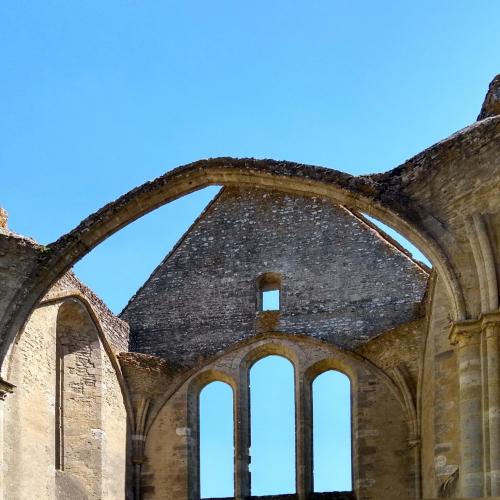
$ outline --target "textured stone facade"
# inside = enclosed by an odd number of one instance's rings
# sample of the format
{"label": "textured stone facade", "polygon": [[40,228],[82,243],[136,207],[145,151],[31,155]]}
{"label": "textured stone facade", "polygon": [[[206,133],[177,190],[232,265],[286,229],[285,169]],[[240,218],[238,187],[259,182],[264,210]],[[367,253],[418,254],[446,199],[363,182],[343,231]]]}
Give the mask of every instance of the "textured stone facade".
{"label": "textured stone facade", "polygon": [[[218,380],[233,387],[235,500],[251,499],[249,392],[248,374],[253,363],[268,355],[284,356],[295,366],[296,494],[266,498],[388,500],[455,498],[500,498],[500,108],[500,79],[497,75],[490,86],[478,121],[386,173],[357,177],[328,169],[271,160],[216,158],[181,167],[135,189],[101,209],[57,241],[45,247],[8,230],[6,211],[0,212],[0,497],[6,500],[61,499],[199,500],[199,429],[198,394],[206,384]],[[152,209],[206,185],[223,185],[222,192],[158,268],[119,318],[68,270],[73,264],[108,236]],[[340,370],[351,379],[353,492],[317,494],[313,492],[311,381],[326,370]],[[368,213],[391,225],[423,250],[434,265],[431,275],[359,214]],[[260,311],[260,292],[280,285],[280,311]]]}
{"label": "textured stone facade", "polygon": [[[6,376],[17,386],[25,389],[13,393],[3,415],[4,428],[7,430],[3,444],[4,498],[19,500],[31,498],[86,499],[115,499],[125,497],[126,412],[122,392],[114,366],[105,351],[94,323],[85,306],[78,299],[70,298],[40,306],[34,312],[12,351]],[[64,361],[60,365],[62,372],[58,383],[58,338],[62,344]],[[57,413],[64,410],[64,420],[58,422]],[[58,463],[59,447],[61,456]]]}
{"label": "textured stone facade", "polygon": [[[269,191],[229,188],[221,193],[131,300],[121,315],[131,327],[132,350],[156,355],[167,360],[170,365],[190,367],[201,357],[209,357],[237,342],[266,331],[278,331],[315,337],[346,349],[355,349],[380,333],[418,317],[428,278],[427,272],[389,242],[365,220],[342,207],[323,199],[294,196]],[[281,277],[280,312],[276,315],[258,311],[257,279],[265,273],[275,273]]]}

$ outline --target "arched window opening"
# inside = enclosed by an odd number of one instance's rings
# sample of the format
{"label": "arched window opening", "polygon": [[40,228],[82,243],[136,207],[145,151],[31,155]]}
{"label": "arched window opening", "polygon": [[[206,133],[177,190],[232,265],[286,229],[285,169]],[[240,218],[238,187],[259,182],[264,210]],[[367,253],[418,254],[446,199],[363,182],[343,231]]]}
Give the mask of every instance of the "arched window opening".
{"label": "arched window opening", "polygon": [[69,301],[61,306],[58,315],[56,338],[56,364],[55,461],[55,465],[59,472],[56,478],[58,490],[68,497],[75,494],[75,484],[79,485],[81,497],[97,498],[101,495],[102,451],[102,410],[101,406],[102,390],[102,351],[96,327],[84,307],[76,301]]}
{"label": "arched window opening", "polygon": [[398,232],[377,219],[363,212],[361,215],[379,229],[381,230],[394,240],[410,254],[412,258],[421,262],[430,268],[432,268],[432,264],[428,258],[423,254],[421,250],[411,243],[408,239]]}
{"label": "arched window opening", "polygon": [[281,276],[277,273],[266,273],[257,278],[257,305],[259,311],[277,311],[281,309]]}
{"label": "arched window opening", "polygon": [[313,408],[313,474],[314,492],[352,491],[352,464],[351,441],[351,390],[349,377],[337,371],[329,370],[316,377],[312,386]]}
{"label": "arched window opening", "polygon": [[200,444],[200,498],[218,498],[234,496],[234,464],[233,397],[232,388],[226,383],[217,381],[209,384],[201,391],[199,398]]}
{"label": "arched window opening", "polygon": [[251,433],[251,460],[250,464],[251,478],[251,492],[253,496],[295,493],[295,411],[294,388],[294,369],[291,363],[283,357],[274,355],[266,357],[255,364],[250,371]]}

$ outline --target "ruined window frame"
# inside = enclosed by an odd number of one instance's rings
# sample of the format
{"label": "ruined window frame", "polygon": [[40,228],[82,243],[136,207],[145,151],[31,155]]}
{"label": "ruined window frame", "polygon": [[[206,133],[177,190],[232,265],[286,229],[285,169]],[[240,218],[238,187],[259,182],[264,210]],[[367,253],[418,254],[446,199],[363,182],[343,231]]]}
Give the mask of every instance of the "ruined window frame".
{"label": "ruined window frame", "polygon": [[[282,279],[281,274],[274,272],[268,272],[260,275],[256,281],[256,288],[257,296],[256,300],[257,306],[257,311],[261,313],[270,312],[277,312],[281,311],[283,306],[282,291]],[[264,292],[278,291],[278,309],[264,309]]]}

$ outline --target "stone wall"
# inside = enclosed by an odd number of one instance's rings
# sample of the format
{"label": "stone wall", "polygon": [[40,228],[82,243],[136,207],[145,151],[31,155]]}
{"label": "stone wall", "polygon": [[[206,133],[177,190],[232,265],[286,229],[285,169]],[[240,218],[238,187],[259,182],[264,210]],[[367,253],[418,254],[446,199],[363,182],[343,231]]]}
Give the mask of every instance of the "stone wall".
{"label": "stone wall", "polygon": [[[222,192],[131,300],[121,315],[130,325],[132,350],[162,357],[174,366],[189,367],[235,343],[264,331],[280,331],[295,334],[309,335],[347,349],[356,348],[375,336],[391,328],[420,316],[419,306],[426,290],[427,272],[387,241],[370,225],[342,207],[323,199],[288,195],[262,190],[237,189],[231,188]],[[258,312],[257,280],[263,273],[275,273],[281,276],[281,311],[279,315]]]}
{"label": "stone wall", "polygon": [[129,325],[115,316],[103,301],[88,287],[80,281],[72,271],[68,271],[63,277],[56,282],[44,299],[49,301],[51,297],[68,294],[76,292],[86,298],[91,305],[93,310],[98,317],[104,333],[110,345],[116,353],[121,352],[128,351],[129,335]]}
{"label": "stone wall", "polygon": [[77,496],[99,498],[101,494],[101,482],[103,437],[102,428],[102,354],[96,329],[84,307],[77,301],[69,300],[59,307],[56,332],[56,357],[55,361],[56,375],[55,409],[56,429],[55,435],[56,453],[56,484],[60,497]]}
{"label": "stone wall", "polygon": [[401,392],[393,381],[366,359],[311,338],[276,334],[265,334],[232,349],[191,374],[176,377],[172,382],[173,387],[164,393],[161,404],[155,406],[150,416],[147,434],[142,478],[144,499],[162,498],[166,500],[197,499],[197,487],[197,399],[200,390],[211,381],[220,380],[232,385],[237,409],[236,420],[236,483],[244,490],[248,466],[247,433],[249,424],[248,401],[245,390],[248,371],[253,363],[262,357],[272,354],[285,356],[294,364],[296,380],[295,389],[298,408],[297,420],[297,491],[304,495],[310,483],[311,460],[306,443],[312,439],[307,430],[311,430],[311,413],[307,410],[308,388],[316,376],[328,369],[337,369],[349,375],[352,384],[353,486],[359,500],[397,500],[416,497],[416,474],[414,450],[409,446],[409,434],[408,417]]}
{"label": "stone wall", "polygon": [[423,388],[421,404],[422,426],[423,486],[424,497],[453,496],[460,492],[457,476],[460,460],[460,435],[458,371],[458,365],[456,353],[448,338],[450,329],[449,304],[441,282],[437,278],[430,308],[428,322],[428,335],[425,353],[423,379],[422,384]]}
{"label": "stone wall", "polygon": [[43,307],[34,311],[29,322],[10,356],[9,378],[18,387],[22,387],[21,391],[15,391],[5,407],[4,422],[4,460],[2,467],[5,494],[14,500],[20,500],[26,498],[55,498],[55,384],[55,346],[57,315],[58,307]]}
{"label": "stone wall", "polygon": [[[117,499],[125,497],[126,431],[127,419],[122,392],[115,368],[104,349],[94,322],[83,304],[74,298],[64,301],[42,305],[34,311],[26,327],[19,337],[9,356],[7,375],[20,390],[16,390],[4,410],[3,421],[4,441],[2,471],[5,498],[16,500],[31,498]],[[58,337],[63,345],[60,402],[64,417],[61,422],[63,443],[61,447],[63,467],[58,467],[58,387],[56,341]]]}

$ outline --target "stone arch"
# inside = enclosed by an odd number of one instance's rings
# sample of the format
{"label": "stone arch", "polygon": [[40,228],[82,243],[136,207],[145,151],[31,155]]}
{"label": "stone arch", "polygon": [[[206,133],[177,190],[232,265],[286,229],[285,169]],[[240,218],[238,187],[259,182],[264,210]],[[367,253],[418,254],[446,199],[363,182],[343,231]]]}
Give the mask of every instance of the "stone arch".
{"label": "stone arch", "polygon": [[[80,290],[73,289],[63,291],[53,292],[44,297],[39,306],[43,307],[49,305],[54,304],[60,307],[67,301],[76,301],[80,303],[92,320],[96,328],[100,342],[111,364],[116,375],[123,399],[123,403],[127,411],[127,417],[131,420],[129,424],[133,425],[134,414],[127,386],[118,360],[104,332],[104,329],[99,317],[91,303],[86,296],[82,294]],[[17,344],[22,336],[25,332],[21,329],[10,347],[2,367],[7,379],[11,379],[12,362]]]}
{"label": "stone arch", "polygon": [[458,280],[442,246],[432,234],[443,234],[442,240],[453,238],[436,218],[422,207],[418,206],[405,195],[396,191],[392,192],[375,176],[354,176],[333,170],[292,163],[267,160],[217,158],[193,163],[176,169],[154,180],[134,189],[81,222],[76,228],[48,246],[36,268],[11,302],[17,306],[11,308],[10,316],[5,319],[7,335],[0,352],[3,356],[35,305],[52,284],[68,269],[105,239],[130,223],[153,210],[180,197],[210,185],[230,185],[258,187],[312,196],[320,196],[353,209],[372,215],[395,229],[425,253],[443,278],[453,306],[453,313],[456,319],[464,319],[466,315],[464,299]]}
{"label": "stone arch", "polygon": [[62,498],[81,495],[99,499],[102,490],[101,477],[103,453],[102,432],[102,354],[99,337],[94,324],[81,303],[74,299],[69,299],[59,307],[56,326],[56,370],[55,451],[56,489]]}
{"label": "stone arch", "polygon": [[[248,467],[250,471],[250,491],[252,496],[297,494],[297,468],[298,464],[297,451],[297,410],[299,405],[297,388],[299,367],[288,357],[278,352],[271,352],[259,357],[252,363],[248,372],[249,391],[249,402],[247,415],[250,440]],[[272,470],[275,463],[281,464],[279,470]]]}
{"label": "stone arch", "polygon": [[[146,433],[150,429],[159,413],[175,392],[185,384],[189,383],[189,391],[201,389],[207,384],[213,381],[223,381],[235,388],[243,381],[250,367],[260,359],[270,355],[279,355],[286,358],[295,367],[302,366],[305,374],[304,380],[331,369],[340,371],[349,377],[352,387],[357,383],[356,375],[344,358],[358,363],[383,381],[404,410],[404,398],[399,388],[391,377],[384,371],[366,358],[354,352],[347,351],[319,340],[304,335],[281,333],[268,333],[238,342],[223,352],[205,360],[202,366],[197,367],[182,375],[172,387],[158,402],[151,413],[146,426]],[[308,343],[312,348],[324,347],[332,354],[313,364],[308,364],[304,350],[296,340]],[[209,369],[210,366],[222,360],[227,356],[236,354],[241,351],[246,351],[237,364],[231,366],[231,374],[225,371]]]}
{"label": "stone arch", "polygon": [[[316,373],[311,381],[310,393],[311,401],[311,414],[310,419],[312,431],[311,433],[312,449],[310,453],[311,465],[311,488],[314,492],[329,491],[338,489],[345,490],[351,490],[354,482],[353,446],[354,442],[353,430],[354,424],[353,408],[354,400],[353,396],[352,377],[335,367],[331,367]],[[337,428],[334,445],[327,439],[329,430]],[[339,483],[351,483],[339,488],[337,476],[337,468],[343,470]],[[332,406],[325,411],[324,405],[327,400]],[[318,453],[322,446],[328,447],[328,454],[323,447],[323,453]],[[347,474],[346,463],[350,472],[348,481],[346,481]],[[330,481],[335,481],[337,487],[332,487]],[[317,485],[321,482],[320,477],[323,482],[323,487]],[[327,386],[322,386],[323,381],[327,381]],[[323,406],[317,403],[323,399]],[[330,473],[324,474],[327,467]],[[324,425],[326,418],[329,426]],[[339,448],[337,439],[342,443]],[[323,468],[323,476],[319,471]]]}
{"label": "stone arch", "polygon": [[[128,395],[119,367],[92,304],[77,290],[69,290],[48,296],[33,312],[23,331],[19,333],[10,351],[5,367],[9,377],[18,387],[6,408],[6,426],[12,438],[6,442],[5,462],[9,465],[9,490],[22,496],[56,498],[116,498],[125,494],[125,463],[116,458],[126,456],[127,415],[130,418]],[[65,442],[66,464],[61,465],[57,450],[63,451],[57,430],[63,422],[56,423],[57,406],[57,384],[65,381],[67,400],[73,399],[72,406],[66,404],[65,422],[70,438]],[[62,339],[67,348],[66,372],[74,372],[58,380],[56,343]],[[23,433],[17,432],[19,421],[23,423]],[[36,467],[44,467],[40,472]]]}
{"label": "stone arch", "polygon": [[230,386],[234,391],[236,387],[236,382],[232,376],[220,370],[208,369],[210,370],[204,370],[197,374],[190,382],[188,391],[191,396],[197,397],[204,387],[211,383],[216,381],[223,382]]}
{"label": "stone arch", "polygon": [[250,371],[253,365],[262,359],[269,356],[281,356],[290,362],[295,372],[297,371],[300,361],[300,353],[293,345],[290,345],[284,338],[285,342],[281,341],[272,340],[256,347],[249,351],[242,359],[240,365],[240,370],[242,374]]}
{"label": "stone arch", "polygon": [[[200,497],[200,406],[199,401],[200,395],[203,389],[213,382],[221,382],[226,384],[231,388],[233,403],[233,427],[236,423],[234,418],[236,401],[235,395],[237,385],[235,380],[228,374],[219,370],[209,369],[198,374],[190,381],[187,392],[187,422],[190,432],[187,449],[188,473],[188,500],[198,500]],[[233,428],[233,439],[236,434]]]}
{"label": "stone arch", "polygon": [[334,357],[329,357],[319,361],[308,367],[305,373],[305,382],[312,384],[315,379],[320,375],[330,370],[337,371],[348,377],[352,387],[355,387],[356,381],[356,375],[351,366],[350,366],[341,359]]}
{"label": "stone arch", "polygon": [[[274,332],[244,340],[204,361],[203,365],[179,376],[172,388],[168,389],[150,417],[147,434],[147,449],[152,463],[166,453],[178,453],[185,465],[184,446],[187,451],[195,436],[190,432],[189,421],[178,408],[187,408],[188,394],[199,389],[214,380],[226,380],[236,384],[234,394],[235,466],[235,497],[245,497],[250,495],[250,477],[248,467],[248,453],[250,446],[248,399],[247,368],[259,360],[269,355],[287,355],[288,362],[294,362],[296,381],[296,470],[297,492],[304,495],[312,491],[311,437],[308,432],[308,418],[310,399],[307,389],[307,379],[330,369],[341,371],[350,378],[353,401],[352,413],[353,421],[352,435],[357,444],[352,450],[352,468],[355,481],[353,485],[355,490],[372,487],[359,484],[360,460],[364,460],[363,450],[369,445],[358,431],[368,433],[376,414],[372,402],[358,400],[366,392],[371,394],[374,389],[387,397],[379,399],[382,405],[389,405],[393,419],[392,425],[397,431],[393,441],[383,441],[380,436],[374,437],[380,446],[391,451],[391,456],[403,453],[399,459],[401,467],[414,468],[419,458],[409,446],[408,419],[405,414],[404,397],[391,375],[363,356],[307,336]],[[152,472],[152,477],[157,476],[154,484],[163,489],[171,483],[159,461]],[[158,441],[169,426],[174,442],[164,444],[168,450],[158,448]],[[182,466],[172,475],[183,474],[182,488],[187,488],[189,475],[186,467]],[[368,418],[354,419],[357,414],[357,404]],[[401,489],[407,487],[405,480],[395,485]],[[181,491],[174,491],[172,498],[181,498]],[[389,477],[384,477],[385,484],[389,481]],[[173,417],[174,423],[167,423]],[[374,462],[373,467],[380,467]]]}

